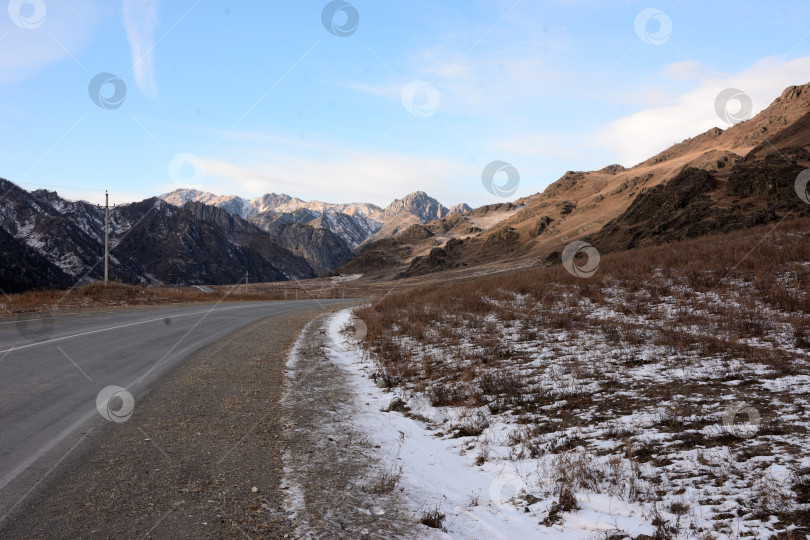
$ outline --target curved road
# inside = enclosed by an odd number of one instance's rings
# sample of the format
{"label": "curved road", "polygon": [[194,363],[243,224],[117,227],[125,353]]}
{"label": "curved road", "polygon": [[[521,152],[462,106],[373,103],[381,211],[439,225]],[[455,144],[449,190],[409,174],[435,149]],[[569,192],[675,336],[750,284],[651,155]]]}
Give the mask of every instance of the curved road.
{"label": "curved road", "polygon": [[96,407],[97,397],[104,387],[115,386],[123,388],[134,397],[135,403],[148,391],[150,384],[201,348],[266,317],[297,310],[346,301],[337,300],[201,304],[179,307],[164,307],[7,322],[0,323],[0,474],[0,522],[82,441],[83,435],[93,424],[106,422]]}

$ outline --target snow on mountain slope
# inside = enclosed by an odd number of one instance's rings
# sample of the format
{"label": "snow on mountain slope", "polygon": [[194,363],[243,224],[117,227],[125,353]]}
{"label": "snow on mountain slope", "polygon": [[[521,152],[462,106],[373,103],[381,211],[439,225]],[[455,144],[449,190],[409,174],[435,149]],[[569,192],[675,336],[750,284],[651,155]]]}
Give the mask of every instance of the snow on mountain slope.
{"label": "snow on mountain slope", "polygon": [[235,196],[219,196],[212,193],[189,189],[179,189],[159,196],[165,201],[176,206],[182,206],[188,202],[198,202],[221,207],[230,213],[253,221],[263,229],[275,222],[301,223],[327,229],[339,236],[353,249],[372,237],[376,239],[389,236],[414,223],[423,223],[446,216],[451,213],[463,213],[472,209],[463,203],[449,209],[421,190],[394,201],[384,209],[369,203],[329,203],[318,201],[307,201],[284,194],[269,193],[251,200]]}
{"label": "snow on mountain slope", "polygon": [[352,249],[356,247],[369,237],[378,231],[382,228],[382,223],[374,219],[361,215],[349,215],[344,213],[334,212],[327,212],[309,222],[310,225],[328,229],[343,238]]}

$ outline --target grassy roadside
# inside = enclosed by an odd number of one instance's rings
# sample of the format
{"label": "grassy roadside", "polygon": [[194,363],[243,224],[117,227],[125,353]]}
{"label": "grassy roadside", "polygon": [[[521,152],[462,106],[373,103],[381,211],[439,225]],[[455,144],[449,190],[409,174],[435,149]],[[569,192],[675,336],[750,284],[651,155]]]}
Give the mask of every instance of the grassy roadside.
{"label": "grassy roadside", "polygon": [[179,304],[202,303],[225,301],[232,302],[254,301],[303,300],[333,298],[353,298],[362,296],[362,291],[338,286],[339,282],[332,280],[306,280],[308,281],[251,284],[246,293],[244,285],[215,286],[207,287],[207,292],[196,287],[159,288],[134,286],[121,283],[111,283],[107,289],[100,283],[87,284],[68,290],[39,290],[0,296],[0,316],[44,312],[79,312],[89,310],[125,308]]}

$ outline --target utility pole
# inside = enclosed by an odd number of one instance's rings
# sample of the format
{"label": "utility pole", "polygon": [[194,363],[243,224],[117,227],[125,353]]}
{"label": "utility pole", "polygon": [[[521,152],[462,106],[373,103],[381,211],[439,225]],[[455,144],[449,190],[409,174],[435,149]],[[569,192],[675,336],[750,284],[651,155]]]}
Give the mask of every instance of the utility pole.
{"label": "utility pole", "polygon": [[104,288],[108,288],[109,272],[109,232],[108,234],[109,226],[109,198],[108,193],[105,189],[105,229],[104,233],[105,235],[104,258]]}
{"label": "utility pole", "polygon": [[245,282],[245,292],[247,295],[248,291],[248,283],[249,277],[248,272],[246,269]]}

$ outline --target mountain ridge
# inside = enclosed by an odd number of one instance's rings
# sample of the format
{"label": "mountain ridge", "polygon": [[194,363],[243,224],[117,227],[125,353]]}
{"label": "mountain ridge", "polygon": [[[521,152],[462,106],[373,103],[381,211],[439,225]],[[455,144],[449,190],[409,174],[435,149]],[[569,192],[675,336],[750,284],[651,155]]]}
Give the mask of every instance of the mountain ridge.
{"label": "mountain ridge", "polygon": [[[110,279],[133,284],[176,285],[237,283],[249,272],[253,280],[274,281],[311,278],[329,272],[351,259],[351,250],[341,238],[327,230],[303,225],[278,224],[273,230],[264,230],[221,207],[193,201],[179,208],[155,197],[140,202],[116,206],[110,209]],[[0,275],[3,284],[16,291],[40,287],[66,287],[78,283],[97,280],[103,277],[104,210],[87,202],[63,200],[56,192],[41,190],[29,192],[6,180],[0,179],[0,188],[6,194],[0,202],[0,244],[4,249],[3,259],[5,263]]]}
{"label": "mountain ridge", "polygon": [[[595,171],[568,171],[542,192],[512,201],[472,208],[462,203],[448,208],[420,190],[381,207],[359,203],[330,204],[271,193],[252,200],[185,189],[129,205],[120,205],[111,212],[111,263],[117,279],[132,283],[163,283],[230,282],[241,278],[246,267],[258,280],[299,279],[332,272],[363,273],[365,280],[411,278],[435,272],[476,268],[475,272],[556,263],[566,245],[576,239],[591,243],[601,252],[624,250],[810,215],[810,206],[794,192],[798,174],[810,167],[810,84],[787,87],[769,106],[754,117],[723,130],[715,127],[674,145],[632,167],[609,165]],[[64,200],[54,192],[38,190],[29,193],[3,179],[0,185],[8,194],[0,203],[0,245],[5,249],[3,281],[8,287],[59,286],[77,279],[98,279],[99,246],[102,241],[103,210],[85,202]]]}
{"label": "mountain ridge", "polygon": [[406,278],[467,267],[494,268],[529,266],[559,262],[561,252],[572,240],[585,240],[604,253],[749,227],[810,214],[810,206],[798,197],[793,187],[799,173],[810,166],[810,84],[787,87],[769,106],[754,117],[725,129],[713,128],[674,145],[632,167],[611,165],[595,171],[569,171],[541,192],[503,205],[488,205],[463,214],[450,223],[448,216],[423,224],[424,231],[408,230],[389,238],[367,243],[352,262],[340,269],[344,272],[365,272],[368,279]]}
{"label": "mountain ridge", "polygon": [[325,228],[340,236],[353,250],[368,242],[394,235],[415,223],[423,223],[446,216],[450,213],[465,212],[473,210],[465,202],[447,208],[423,191],[415,191],[399,199],[394,199],[385,209],[370,203],[327,203],[319,201],[307,201],[285,194],[270,193],[251,199],[230,195],[222,196],[194,189],[178,189],[159,196],[162,200],[179,207],[189,202],[200,202],[221,207],[231,213],[265,227],[278,221],[313,225],[317,228]]}

